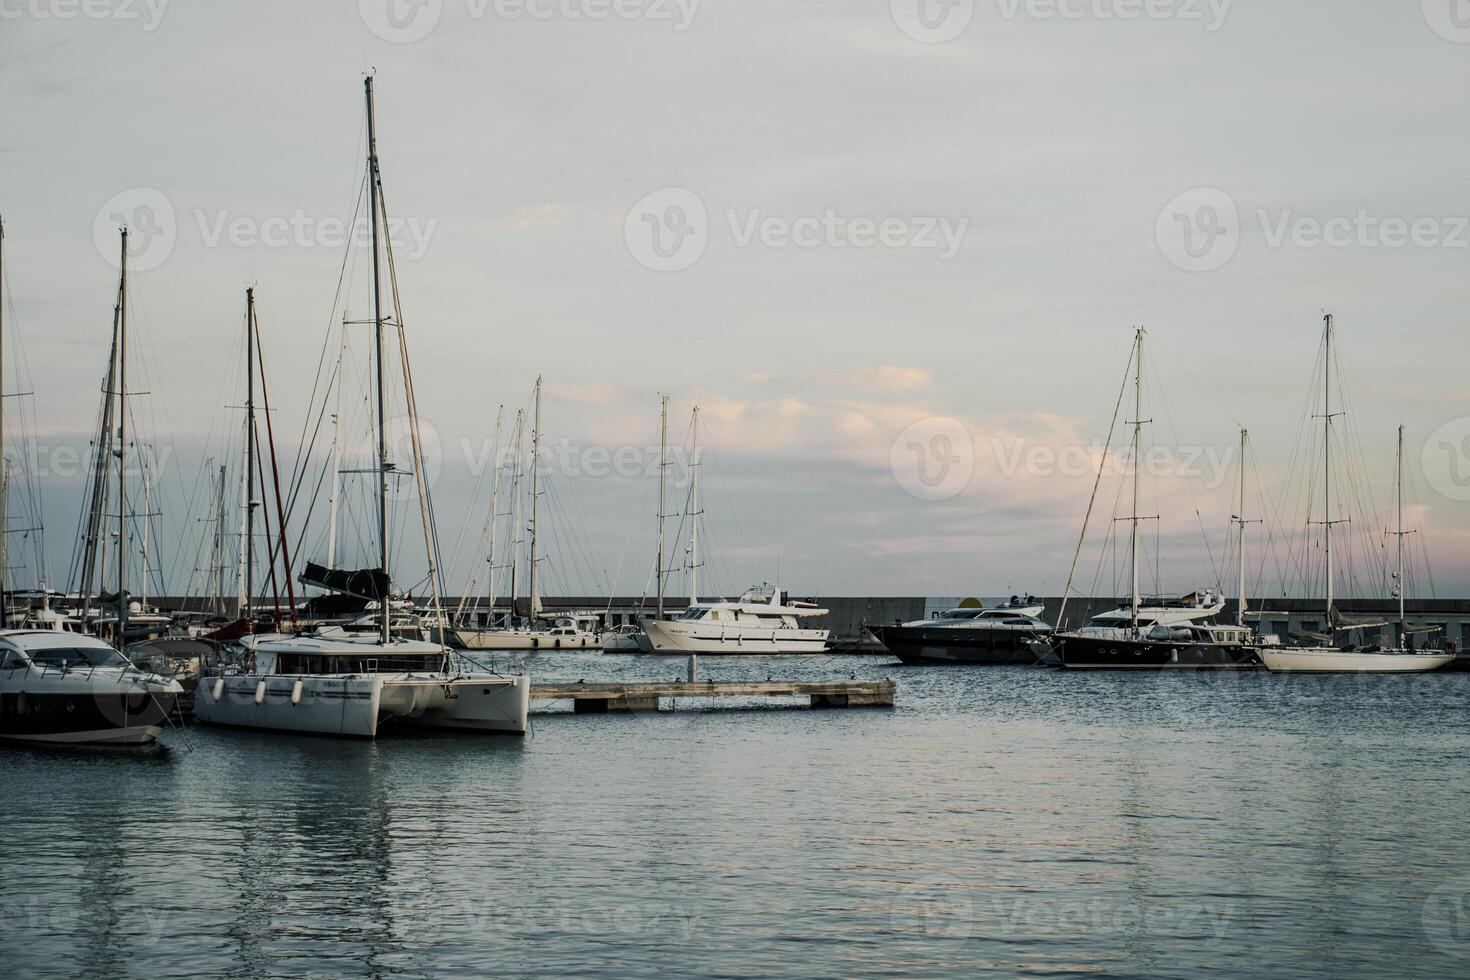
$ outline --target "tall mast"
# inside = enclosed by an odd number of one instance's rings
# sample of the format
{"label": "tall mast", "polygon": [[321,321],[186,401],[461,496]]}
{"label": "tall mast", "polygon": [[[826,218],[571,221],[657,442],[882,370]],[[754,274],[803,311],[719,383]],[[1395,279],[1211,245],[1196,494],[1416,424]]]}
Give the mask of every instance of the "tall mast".
{"label": "tall mast", "polygon": [[211,574],[214,586],[212,593],[215,600],[215,613],[222,616],[224,605],[223,599],[224,585],[224,524],[226,484],[226,466],[222,463],[219,468],[218,482],[214,489],[215,493],[214,509],[215,511],[213,555]]}
{"label": "tall mast", "polygon": [[691,429],[691,459],[690,463],[691,475],[690,537],[689,601],[691,606],[698,604],[697,571],[699,566],[698,539],[699,517],[701,513],[699,490],[699,472],[700,468],[698,434],[700,410],[696,405],[693,410]]}
{"label": "tall mast", "polygon": [[509,566],[510,576],[509,600],[510,606],[510,625],[515,626],[516,613],[515,608],[518,595],[518,570],[520,553],[522,500],[521,493],[521,483],[523,463],[522,453],[524,445],[524,429],[525,413],[524,409],[518,409],[513,438],[515,445],[513,460],[511,496],[512,502],[510,515],[512,536]]}
{"label": "tall mast", "polygon": [[127,362],[127,285],[128,231],[125,226],[121,231],[118,360],[118,508],[119,520],[117,550],[118,592],[118,620],[117,643],[120,650],[125,644],[125,634],[128,616],[128,603],[126,593],[126,501],[125,484],[126,480]]}
{"label": "tall mast", "polygon": [[1239,529],[1238,550],[1237,625],[1245,626],[1246,605],[1246,527],[1247,521],[1245,513],[1246,477],[1245,471],[1248,440],[1248,431],[1242,427],[1240,435],[1240,509],[1237,519]]}
{"label": "tall mast", "polygon": [[493,625],[495,598],[495,580],[496,526],[498,522],[498,504],[502,472],[500,459],[504,406],[497,409],[494,450],[491,505],[489,518],[490,522],[487,558],[487,602],[486,625]]}
{"label": "tall mast", "polygon": [[1143,364],[1145,331],[1139,327],[1136,332],[1135,377],[1135,418],[1133,425],[1131,543],[1131,627],[1137,632],[1141,599],[1139,580],[1139,497],[1140,493],[1139,476],[1139,458],[1141,450]]}
{"label": "tall mast", "polygon": [[[4,270],[3,257],[4,227],[3,218],[0,218],[0,477],[8,477],[8,466],[5,455],[6,447],[4,437],[4,332],[3,327],[4,305]],[[8,510],[6,497],[0,494],[0,618],[2,620],[5,608],[6,568],[7,557],[6,550],[6,534]],[[45,588],[45,583],[41,582],[43,593]]]}
{"label": "tall mast", "polygon": [[1334,604],[1334,582],[1332,556],[1332,534],[1333,524],[1331,508],[1331,443],[1332,425],[1331,392],[1332,348],[1333,314],[1325,314],[1324,369],[1324,552],[1326,567],[1325,581],[1328,630],[1332,630],[1332,616]]}
{"label": "tall mast", "polygon": [[[379,212],[379,196],[380,178],[376,145],[373,79],[370,75],[365,81],[368,139],[368,179],[369,183],[374,322],[374,354],[375,358],[378,450],[378,530],[380,559],[379,568],[384,582],[388,582],[388,482],[390,469],[386,431],[386,395],[383,344],[384,321],[382,288],[380,279]],[[380,639],[385,646],[390,642],[390,603],[386,587],[379,599],[380,611]]]}
{"label": "tall mast", "polygon": [[245,529],[243,534],[245,581],[245,605],[241,617],[253,619],[253,605],[255,594],[253,552],[255,537],[254,512],[256,507],[255,466],[256,426],[254,394],[255,344],[255,319],[254,290],[247,287],[246,353],[247,369],[246,420],[246,500]]}
{"label": "tall mast", "polygon": [[539,474],[540,468],[539,450],[541,433],[541,411],[543,380],[538,376],[535,387],[531,463],[531,510],[529,528],[529,587],[530,615],[534,625],[540,611],[540,598],[537,579],[538,551]]}
{"label": "tall mast", "polygon": [[660,449],[659,454],[659,493],[656,576],[657,580],[657,610],[658,618],[663,619],[665,606],[664,569],[664,544],[666,513],[667,430],[668,396],[664,394],[661,398]]}
{"label": "tall mast", "polygon": [[340,416],[335,412],[332,416],[333,440],[331,449],[332,469],[329,502],[329,523],[327,543],[327,568],[336,568],[336,543],[340,487],[341,450],[340,443]]}
{"label": "tall mast", "polygon": [[1405,588],[1404,537],[1405,533],[1403,523],[1403,454],[1404,426],[1400,425],[1398,429],[1396,493],[1397,528],[1397,562],[1396,581],[1398,597],[1398,611],[1401,630],[1405,624]]}

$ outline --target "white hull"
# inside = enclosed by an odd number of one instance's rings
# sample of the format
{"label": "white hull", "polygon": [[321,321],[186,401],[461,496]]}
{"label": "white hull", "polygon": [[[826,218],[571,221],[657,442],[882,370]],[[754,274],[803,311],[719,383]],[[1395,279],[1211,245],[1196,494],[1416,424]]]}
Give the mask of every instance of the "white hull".
{"label": "white hull", "polygon": [[771,628],[731,626],[722,627],[706,622],[644,620],[643,625],[654,653],[663,654],[756,655],[783,654],[819,654],[826,650],[829,631],[813,629]]}
{"label": "white hull", "polygon": [[1377,653],[1346,651],[1322,648],[1278,648],[1262,647],[1258,654],[1269,671],[1286,673],[1397,673],[1434,671],[1448,665],[1455,659],[1455,654],[1439,652],[1381,652]]}
{"label": "white hull", "polygon": [[462,630],[454,630],[453,637],[460,648],[470,650],[499,651],[521,651],[563,649],[578,650],[597,649],[601,647],[601,642],[597,636],[591,633],[579,633],[571,635],[554,635],[541,631],[515,630]]}
{"label": "white hull", "polygon": [[410,674],[333,676],[241,675],[202,678],[196,691],[195,714],[200,722],[225,726],[315,734],[373,738],[385,722],[428,727],[520,734],[526,731],[530,681],[525,675],[509,678],[496,676],[443,678]]}
{"label": "white hull", "polygon": [[639,634],[608,634],[603,637],[602,644],[603,653],[629,654],[638,653],[641,648]]}

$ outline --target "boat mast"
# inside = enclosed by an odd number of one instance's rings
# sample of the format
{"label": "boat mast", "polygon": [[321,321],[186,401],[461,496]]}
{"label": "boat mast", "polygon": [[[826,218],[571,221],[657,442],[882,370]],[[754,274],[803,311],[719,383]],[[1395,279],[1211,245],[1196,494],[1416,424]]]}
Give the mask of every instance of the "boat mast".
{"label": "boat mast", "polygon": [[510,576],[509,605],[510,603],[509,623],[513,628],[516,624],[516,602],[518,595],[518,572],[521,538],[521,515],[522,511],[521,482],[523,467],[523,458],[525,409],[518,409],[514,432],[515,450],[513,460],[511,495],[512,503],[510,515],[512,536],[509,566]]}
{"label": "boat mast", "polygon": [[329,521],[326,562],[328,568],[335,568],[336,541],[340,487],[340,470],[341,458],[339,413],[332,414],[333,438],[331,453],[332,459],[332,470],[329,503]]}
{"label": "boat mast", "polygon": [[1397,480],[1396,485],[1397,537],[1397,555],[1396,590],[1398,594],[1398,610],[1401,633],[1405,632],[1404,628],[1406,624],[1405,605],[1404,535],[1403,516],[1403,453],[1404,425],[1399,425],[1398,432],[1397,459],[1396,464]]}
{"label": "boat mast", "polygon": [[[5,456],[4,423],[4,348],[3,344],[4,286],[4,268],[3,259],[4,225],[3,218],[0,218],[0,480],[4,480],[8,485],[8,463]],[[5,608],[6,572],[6,534],[8,511],[8,497],[0,493],[0,625],[2,625]],[[45,584],[43,581],[42,590],[44,595]]]}
{"label": "boat mast", "polygon": [[1332,535],[1333,523],[1331,511],[1331,441],[1332,427],[1331,390],[1332,348],[1333,314],[1325,314],[1324,371],[1324,541],[1327,628],[1332,631],[1334,599],[1334,583],[1332,557]]}
{"label": "boat mast", "polygon": [[118,615],[117,642],[119,649],[124,645],[128,613],[128,603],[126,593],[126,495],[125,490],[126,464],[127,376],[126,372],[127,356],[127,283],[128,231],[125,226],[121,231],[118,357],[118,517],[119,521],[117,549],[118,591]]}
{"label": "boat mast", "polygon": [[226,467],[222,463],[219,468],[218,482],[214,489],[214,503],[215,517],[213,531],[213,553],[211,575],[213,587],[211,594],[214,599],[215,615],[223,615],[224,605],[223,595],[224,589],[224,525],[226,482]]}
{"label": "boat mast", "polygon": [[698,604],[697,571],[699,565],[698,542],[698,533],[699,517],[701,513],[699,491],[699,453],[698,432],[700,412],[699,406],[694,406],[691,425],[691,459],[690,463],[691,479],[689,601],[691,606]]}
{"label": "boat mast", "polygon": [[539,375],[535,385],[531,464],[531,508],[529,528],[529,591],[530,614],[533,627],[540,613],[540,599],[537,580],[538,550],[539,475],[540,467],[539,451],[541,432],[541,411],[543,380]]}
{"label": "boat mast", "polygon": [[1246,476],[1245,472],[1248,441],[1248,430],[1242,427],[1240,436],[1240,510],[1236,519],[1239,526],[1238,552],[1237,625],[1244,626],[1247,607],[1245,591],[1246,585],[1246,527],[1247,521],[1245,514]]}
{"label": "boat mast", "polygon": [[486,625],[493,625],[495,598],[495,564],[497,512],[502,470],[500,459],[504,406],[498,406],[496,422],[493,465],[492,492],[488,549],[487,556],[487,602]]}
{"label": "boat mast", "polygon": [[245,603],[242,618],[253,619],[254,587],[253,547],[255,538],[254,512],[256,507],[256,490],[255,486],[256,466],[255,458],[256,428],[254,393],[255,343],[255,318],[254,291],[252,287],[247,289],[246,353],[247,369],[246,417],[246,503],[245,528],[243,533],[245,581]]}
{"label": "boat mast", "polygon": [[664,544],[666,513],[667,430],[668,395],[661,395],[661,411],[659,465],[659,492],[656,577],[657,581],[657,614],[659,619],[664,618],[665,602],[664,575]]}
{"label": "boat mast", "polygon": [[1139,496],[1140,492],[1139,477],[1139,458],[1141,450],[1142,408],[1142,391],[1144,344],[1145,331],[1141,328],[1136,329],[1135,378],[1135,412],[1132,461],[1132,481],[1131,554],[1131,626],[1135,634],[1138,629],[1141,600],[1139,580]]}
{"label": "boat mast", "polygon": [[382,303],[383,299],[380,273],[379,218],[378,198],[380,181],[376,148],[373,78],[369,75],[365,80],[368,139],[368,171],[371,238],[374,321],[374,349],[376,381],[378,456],[378,528],[380,561],[379,567],[385,587],[379,599],[380,611],[380,639],[385,646],[391,642],[390,621],[390,602],[386,585],[388,578],[388,484],[390,470],[386,431],[386,397],[383,346],[384,321]]}

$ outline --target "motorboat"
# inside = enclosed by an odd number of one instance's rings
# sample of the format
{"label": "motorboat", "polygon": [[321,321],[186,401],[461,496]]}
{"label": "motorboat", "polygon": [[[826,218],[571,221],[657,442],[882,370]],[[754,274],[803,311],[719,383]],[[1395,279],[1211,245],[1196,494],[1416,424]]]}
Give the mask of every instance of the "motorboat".
{"label": "motorboat", "polygon": [[143,745],[154,741],[170,718],[183,691],[178,682],[140,669],[112,646],[90,635],[54,630],[11,630],[0,632],[0,738],[18,741],[81,745]]}
{"label": "motorboat", "polygon": [[1035,664],[1045,656],[1047,639],[1053,631],[1052,625],[1042,620],[1044,606],[1030,597],[1012,596],[1007,602],[995,607],[974,606],[951,609],[932,618],[888,625],[870,625],[866,628],[891,653],[906,664],[981,664],[988,665]]}
{"label": "motorboat", "polygon": [[825,616],[829,611],[808,602],[787,601],[779,588],[768,583],[749,588],[737,601],[702,601],[691,604],[683,613],[672,619],[643,618],[640,623],[655,654],[678,654],[699,653],[721,655],[807,654],[822,653],[826,648],[830,630],[802,627],[801,620]]}

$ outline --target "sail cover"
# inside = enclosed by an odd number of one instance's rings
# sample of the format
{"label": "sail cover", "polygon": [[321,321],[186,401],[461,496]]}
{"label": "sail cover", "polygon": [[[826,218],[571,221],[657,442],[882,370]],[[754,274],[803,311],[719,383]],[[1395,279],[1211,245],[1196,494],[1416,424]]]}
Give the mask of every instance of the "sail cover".
{"label": "sail cover", "polygon": [[309,562],[299,578],[303,584],[323,588],[333,592],[356,596],[370,600],[381,600],[387,597],[389,590],[389,576],[380,569],[355,570],[333,569],[314,563]]}
{"label": "sail cover", "polygon": [[1368,628],[1380,628],[1386,626],[1387,622],[1383,618],[1369,619],[1354,619],[1342,615],[1334,605],[1330,610],[1331,625],[1336,630],[1348,630]]}

